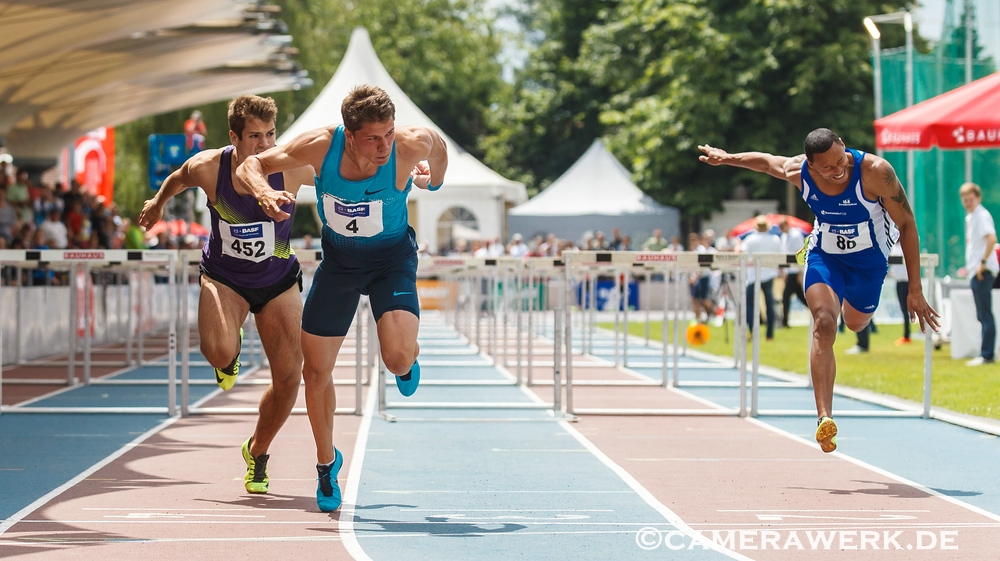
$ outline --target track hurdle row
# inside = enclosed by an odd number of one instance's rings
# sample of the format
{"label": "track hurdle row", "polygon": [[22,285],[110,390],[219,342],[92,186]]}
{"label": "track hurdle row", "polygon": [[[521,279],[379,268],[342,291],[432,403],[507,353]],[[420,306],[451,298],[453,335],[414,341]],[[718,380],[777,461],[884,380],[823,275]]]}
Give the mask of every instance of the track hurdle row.
{"label": "track hurdle row", "polygon": [[[766,409],[760,405],[760,388],[804,388],[812,385],[794,377],[765,381],[760,376],[760,268],[796,266],[794,254],[603,252],[569,252],[558,258],[450,258],[421,263],[422,274],[450,281],[459,293],[445,315],[464,337],[497,365],[507,368],[511,340],[516,353],[514,384],[554,386],[553,402],[544,405],[559,414],[650,415],[815,416],[815,410]],[[655,274],[663,276],[663,338],[658,344],[659,362],[630,359],[630,340],[638,339],[628,335],[629,308],[615,306],[614,361],[615,368],[660,368],[659,380],[576,380],[573,371],[590,365],[576,359],[594,351],[596,282],[599,277],[614,276],[614,291],[627,303],[631,278],[640,277],[649,282]],[[687,317],[685,304],[687,280],[708,267],[736,277],[735,308],[729,319],[734,324],[733,367],[739,371],[737,381],[682,380],[682,371],[693,368],[728,368],[725,364],[682,361],[687,351],[679,326]],[[738,394],[739,407],[716,409],[589,409],[574,407],[573,389],[578,386],[642,386],[667,388],[732,387]],[[894,402],[877,402],[884,410],[838,410],[839,416],[894,417],[929,417],[932,381],[931,353],[933,344],[928,336],[925,341],[923,408],[904,407]],[[753,324],[746,325],[746,279],[751,267],[756,274]],[[920,265],[931,288],[935,284],[936,255],[922,254]],[[547,339],[553,342],[553,361],[538,360],[536,344]],[[553,366],[553,380],[534,380],[532,368],[540,365]],[[837,389],[839,394],[859,398],[853,391]],[[890,256],[890,264],[902,264],[902,257]],[[673,320],[672,334],[665,328]],[[649,309],[646,314],[648,340]],[[670,299],[671,279],[675,285]]]}

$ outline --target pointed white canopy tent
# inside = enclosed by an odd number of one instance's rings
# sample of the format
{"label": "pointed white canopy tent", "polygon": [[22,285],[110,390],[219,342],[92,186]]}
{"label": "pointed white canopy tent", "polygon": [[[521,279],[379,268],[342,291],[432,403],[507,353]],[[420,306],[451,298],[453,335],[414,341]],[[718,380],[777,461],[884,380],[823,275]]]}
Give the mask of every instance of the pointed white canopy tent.
{"label": "pointed white canopy tent", "polygon": [[637,249],[655,228],[661,228],[666,239],[679,234],[680,215],[678,209],[659,204],[639,189],[632,181],[629,173],[598,139],[564,174],[537,196],[511,210],[508,219],[510,232],[529,236],[551,233],[568,240],[578,240],[585,232],[602,230],[609,238],[612,227],[619,227],[624,235],[632,236],[632,249]]}
{"label": "pointed white canopy tent", "polygon": [[[455,143],[416,106],[390,76],[377,56],[367,31],[358,27],[353,33],[341,64],[327,85],[308,108],[278,140],[279,144],[286,143],[302,132],[342,122],[341,109],[342,101],[355,86],[366,83],[381,87],[389,94],[396,108],[395,124],[432,128],[443,135],[448,145],[449,165],[443,190],[432,193],[415,188],[410,195],[410,221],[416,232],[418,242],[428,240],[432,253],[449,240],[438,240],[438,222],[447,210],[456,207],[464,208],[475,217],[478,231],[487,237],[500,236],[503,229],[503,218],[508,204],[518,204],[528,199],[523,184],[506,179],[486,166]],[[316,203],[315,189],[302,187],[297,198],[298,203]]]}

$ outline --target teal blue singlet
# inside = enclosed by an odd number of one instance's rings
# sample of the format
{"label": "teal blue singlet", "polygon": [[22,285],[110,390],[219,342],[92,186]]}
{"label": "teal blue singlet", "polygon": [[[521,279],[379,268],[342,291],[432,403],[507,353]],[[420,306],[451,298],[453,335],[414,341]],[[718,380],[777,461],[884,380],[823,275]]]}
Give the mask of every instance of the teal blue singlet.
{"label": "teal blue singlet", "polygon": [[408,225],[407,198],[413,185],[411,177],[403,191],[396,189],[396,151],[394,142],[389,160],[385,165],[379,166],[375,175],[360,181],[351,181],[343,178],[340,171],[345,142],[344,128],[342,124],[335,129],[331,144],[323,162],[320,176],[316,178],[317,207],[323,224],[322,235],[324,261],[333,260],[339,264],[351,267],[361,266],[366,263],[382,263],[414,255],[416,248],[413,231]]}

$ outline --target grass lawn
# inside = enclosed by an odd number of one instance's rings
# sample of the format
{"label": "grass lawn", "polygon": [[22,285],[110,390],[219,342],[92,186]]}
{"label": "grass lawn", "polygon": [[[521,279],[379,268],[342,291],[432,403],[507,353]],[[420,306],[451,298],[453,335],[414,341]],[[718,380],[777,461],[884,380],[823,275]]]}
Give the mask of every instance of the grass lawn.
{"label": "grass lawn", "polygon": [[[847,355],[843,352],[856,344],[856,334],[849,332],[838,334],[835,349],[837,364],[837,383],[896,396],[918,402],[923,401],[923,367],[924,345],[922,340],[914,339],[910,345],[894,346],[894,341],[902,335],[902,327],[898,325],[886,325],[871,335],[869,354]],[[1000,419],[1000,365],[992,364],[976,367],[965,367],[965,359],[951,360],[949,345],[943,345],[940,351],[933,351],[933,373],[932,402],[934,406],[969,414]],[[787,329],[777,328],[774,341],[761,341],[761,364],[787,371],[806,374],[808,365],[808,327],[793,327]],[[733,356],[732,325],[727,343],[723,327],[710,327],[711,337],[707,344],[693,349],[713,354]],[[650,322],[650,338],[660,342],[662,334],[662,322]],[[630,334],[645,336],[645,324],[630,323]],[[601,327],[613,330],[613,323],[601,323]],[[672,322],[668,322],[669,334],[672,338]],[[686,322],[681,328],[681,338],[685,334]]]}

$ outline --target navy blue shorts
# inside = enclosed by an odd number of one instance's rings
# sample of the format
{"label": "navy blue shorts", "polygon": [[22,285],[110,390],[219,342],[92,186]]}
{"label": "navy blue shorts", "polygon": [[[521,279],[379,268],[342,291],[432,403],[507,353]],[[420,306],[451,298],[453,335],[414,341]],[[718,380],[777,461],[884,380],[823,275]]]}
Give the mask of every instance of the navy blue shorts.
{"label": "navy blue shorts", "polygon": [[832,288],[842,304],[845,299],[855,309],[864,313],[874,313],[879,304],[882,287],[888,271],[888,263],[871,260],[860,261],[856,266],[847,264],[848,258],[839,258],[814,249],[810,251],[807,258],[803,286],[806,292],[812,284],[824,284]]}
{"label": "navy blue shorts", "polygon": [[691,285],[690,289],[691,297],[698,300],[706,300],[709,298],[711,277],[706,276],[701,276]]}
{"label": "navy blue shorts", "polygon": [[361,295],[369,295],[371,309],[377,322],[386,311],[405,310],[419,317],[419,304],[416,292],[417,257],[415,253],[409,257],[360,269],[342,267],[324,260],[317,269],[303,309],[302,329],[309,334],[326,337],[346,336],[354,318]]}

